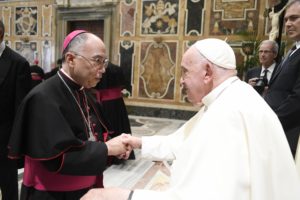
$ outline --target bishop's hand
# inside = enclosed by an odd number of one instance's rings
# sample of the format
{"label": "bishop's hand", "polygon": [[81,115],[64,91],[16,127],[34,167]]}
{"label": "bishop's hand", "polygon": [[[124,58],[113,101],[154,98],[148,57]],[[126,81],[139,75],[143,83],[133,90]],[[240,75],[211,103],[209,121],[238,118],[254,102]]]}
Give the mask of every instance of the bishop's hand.
{"label": "bishop's hand", "polygon": [[118,156],[118,157],[126,159],[127,156],[127,159],[132,149],[131,147],[123,143],[123,138],[124,138],[126,134],[122,134],[122,135],[115,137],[111,139],[104,143],[107,145],[108,152],[108,156]]}

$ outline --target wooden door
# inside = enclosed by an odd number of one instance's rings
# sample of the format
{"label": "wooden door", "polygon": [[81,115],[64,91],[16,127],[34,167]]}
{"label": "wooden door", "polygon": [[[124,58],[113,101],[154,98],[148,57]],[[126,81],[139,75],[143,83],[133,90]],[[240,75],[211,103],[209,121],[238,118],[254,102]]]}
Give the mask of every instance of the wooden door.
{"label": "wooden door", "polygon": [[81,29],[79,30],[85,30],[90,32],[93,33],[99,37],[103,40],[104,38],[104,20],[85,20],[83,21],[69,21],[68,23],[67,30],[67,34],[75,30]]}

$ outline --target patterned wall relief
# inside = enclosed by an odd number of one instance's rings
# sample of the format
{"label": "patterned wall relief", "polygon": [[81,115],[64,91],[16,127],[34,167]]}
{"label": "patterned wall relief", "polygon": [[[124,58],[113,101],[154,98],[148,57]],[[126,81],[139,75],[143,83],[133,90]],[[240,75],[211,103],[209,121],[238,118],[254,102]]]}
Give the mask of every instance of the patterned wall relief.
{"label": "patterned wall relief", "polygon": [[43,5],[42,8],[42,36],[51,36],[52,28],[52,5]]}
{"label": "patterned wall relief", "polygon": [[136,2],[133,0],[124,0],[119,4],[121,5],[120,8],[120,35],[123,36],[133,36],[135,35],[135,31],[136,7]]}
{"label": "patterned wall relief", "polygon": [[[187,96],[187,95],[184,88],[182,87],[180,87],[180,102],[185,103],[189,102]],[[184,41],[183,43],[182,52],[186,52],[187,50],[195,41]],[[182,72],[180,73],[180,77],[181,79]]]}
{"label": "patterned wall relief", "polygon": [[41,66],[43,69],[45,73],[51,71],[51,61],[52,59],[51,42],[47,40],[46,40],[42,42],[42,59],[43,57],[42,61]]}
{"label": "patterned wall relief", "polygon": [[144,34],[177,34],[178,18],[179,14],[178,3],[179,5],[179,0],[148,0],[146,1],[142,1],[142,18],[141,33]]}
{"label": "patterned wall relief", "polygon": [[120,41],[120,67],[122,67],[125,75],[126,86],[125,87],[127,95],[125,96],[132,96],[132,89],[134,77],[133,76],[133,68],[134,50],[134,42],[127,40],[123,40],[125,41]]}
{"label": "patterned wall relief", "polygon": [[258,29],[259,5],[257,4],[257,0],[214,0],[211,9],[212,10],[210,20],[211,18],[210,25],[210,34],[215,35],[221,35],[238,34],[246,31],[251,32]]}
{"label": "patterned wall relief", "polygon": [[18,35],[37,35],[37,15],[38,17],[37,7],[16,7],[15,18],[15,34]]}
{"label": "patterned wall relief", "polygon": [[238,72],[238,76],[243,80],[246,72],[247,70],[245,64],[246,66],[247,56],[244,52],[241,46],[240,47],[236,46],[232,46],[233,49],[235,53],[236,59],[236,63]]}
{"label": "patterned wall relief", "polygon": [[187,8],[186,22],[185,33],[187,35],[194,35],[192,36],[202,35],[203,30],[204,14],[204,2],[206,1],[200,0],[187,0],[186,8]]}
{"label": "patterned wall relief", "polygon": [[177,44],[176,42],[164,42],[160,43],[152,42],[154,43],[145,42],[141,44],[142,48],[141,53],[141,62],[139,76],[139,96],[141,97],[163,99],[174,99],[174,87],[175,71],[176,63],[175,65]]}
{"label": "patterned wall relief", "polygon": [[106,4],[112,4],[117,2],[119,0],[55,0],[55,1],[58,6],[71,7],[89,7],[102,6]]}
{"label": "patterned wall relief", "polygon": [[33,64],[33,62],[37,57],[38,52],[37,51],[37,42],[35,41],[26,42],[20,41],[16,41],[15,44],[15,50],[19,53],[24,57],[25,57],[30,64]]}
{"label": "patterned wall relief", "polygon": [[5,45],[11,48],[11,41],[5,40]]}
{"label": "patterned wall relief", "polygon": [[11,7],[2,7],[2,22],[4,23],[5,29],[5,35],[3,35],[8,37],[11,36],[11,14],[12,16],[11,11],[12,11]]}

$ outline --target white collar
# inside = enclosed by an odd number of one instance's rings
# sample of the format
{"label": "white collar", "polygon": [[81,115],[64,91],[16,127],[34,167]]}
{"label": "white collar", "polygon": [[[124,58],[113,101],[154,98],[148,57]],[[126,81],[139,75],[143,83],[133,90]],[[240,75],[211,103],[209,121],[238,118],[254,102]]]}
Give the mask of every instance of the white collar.
{"label": "white collar", "polygon": [[204,97],[203,97],[202,101],[205,106],[207,107],[215,101],[224,90],[234,82],[237,80],[239,80],[237,76],[233,76],[235,77],[231,77],[226,80],[214,89]]}
{"label": "white collar", "polygon": [[[79,83],[77,83],[69,74],[68,75],[62,67],[60,70],[60,71],[71,80],[77,84],[79,85]],[[81,90],[85,87],[81,86],[80,90]]]}
{"label": "white collar", "polygon": [[274,63],[267,68],[266,68],[263,66],[262,65],[261,74],[263,74],[263,71],[266,69],[270,72],[272,73],[274,71],[276,64],[276,62],[274,62]]}
{"label": "white collar", "polygon": [[296,45],[296,49],[299,49],[300,47],[300,41],[298,41],[294,44]]}
{"label": "white collar", "polygon": [[5,47],[5,43],[3,40],[0,44],[0,57],[1,57],[4,51],[6,46]]}

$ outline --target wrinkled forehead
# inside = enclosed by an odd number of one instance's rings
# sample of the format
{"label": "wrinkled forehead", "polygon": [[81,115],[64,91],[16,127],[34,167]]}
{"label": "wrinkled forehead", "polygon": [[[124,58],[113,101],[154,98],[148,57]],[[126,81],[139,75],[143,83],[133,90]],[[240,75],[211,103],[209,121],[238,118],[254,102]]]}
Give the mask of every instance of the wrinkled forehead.
{"label": "wrinkled forehead", "polygon": [[196,51],[198,50],[193,46],[191,46],[184,54],[182,59],[181,66],[182,68],[189,69],[195,67],[197,65],[201,66],[199,65],[203,62],[206,61],[206,60],[203,55],[202,56],[200,52]]}
{"label": "wrinkled forehead", "polygon": [[268,50],[272,50],[273,48],[272,44],[268,43],[264,43],[260,45],[259,49]]}

